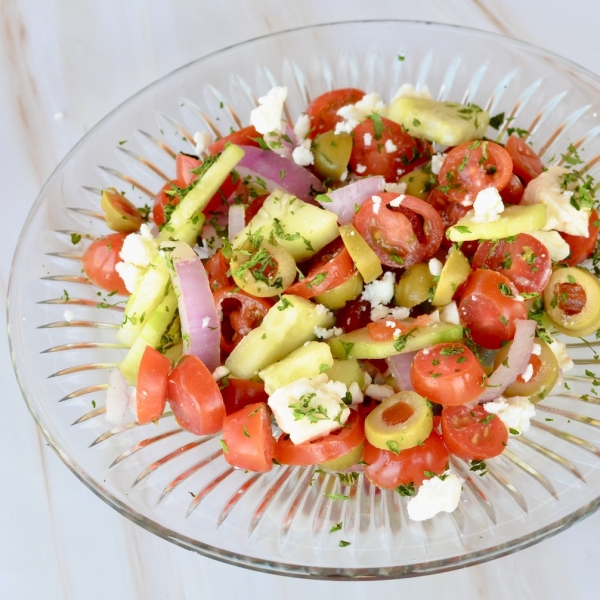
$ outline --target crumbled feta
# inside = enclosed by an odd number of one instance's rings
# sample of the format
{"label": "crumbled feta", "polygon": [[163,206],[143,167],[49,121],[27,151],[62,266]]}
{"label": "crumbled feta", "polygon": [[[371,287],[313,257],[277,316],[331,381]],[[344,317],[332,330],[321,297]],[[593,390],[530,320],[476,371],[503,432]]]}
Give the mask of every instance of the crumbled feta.
{"label": "crumbled feta", "polygon": [[308,166],[314,164],[314,156],[311,150],[311,140],[305,140],[293,150],[292,154],[292,158],[295,163],[301,166]]}
{"label": "crumbled feta", "polygon": [[440,321],[449,324],[460,325],[460,318],[456,302],[453,301],[443,307],[440,311]]}
{"label": "crumbled feta", "polygon": [[373,205],[373,209],[372,209],[374,214],[378,214],[379,212],[382,200],[381,197],[377,196],[373,195],[375,196],[372,196]]}
{"label": "crumbled feta", "polygon": [[372,309],[381,304],[386,304],[390,302],[394,295],[394,291],[395,277],[393,273],[388,271],[380,278],[373,281],[365,286],[360,299],[370,302]]}
{"label": "crumbled feta", "polygon": [[433,174],[438,175],[445,159],[446,155],[442,153],[437,153],[432,156],[431,163],[431,170]]}
{"label": "crumbled feta", "polygon": [[488,223],[499,220],[501,214],[504,210],[504,205],[501,197],[497,189],[493,187],[489,187],[482,190],[478,193],[473,205],[474,213],[472,218],[473,222]]}
{"label": "crumbled feta", "polygon": [[361,164],[357,164],[356,169],[355,169],[358,174],[361,174],[365,172],[367,168],[366,166]]}
{"label": "crumbled feta", "polygon": [[286,87],[275,86],[266,95],[259,98],[259,106],[252,110],[250,116],[250,122],[256,129],[258,133],[263,134],[274,132],[283,133],[284,127],[282,120],[282,114],[284,103],[287,97],[288,91]]}
{"label": "crumbled feta", "polygon": [[370,147],[373,139],[371,134],[367,132],[363,136],[363,142],[365,147]]}
{"label": "crumbled feta", "polygon": [[443,266],[442,262],[436,258],[431,258],[428,263],[429,273],[435,277],[439,277],[441,274]]}
{"label": "crumbled feta", "polygon": [[350,393],[352,400],[350,405],[354,406],[355,405],[362,404],[364,400],[364,396],[362,392],[360,387],[357,382],[352,382],[348,388],[348,392]]}
{"label": "crumbled feta", "polygon": [[[378,321],[385,318],[389,316],[389,307],[383,304],[378,304],[371,309],[370,316],[371,321]],[[395,322],[394,325],[395,327]]]}
{"label": "crumbled feta", "polygon": [[525,189],[521,204],[526,205],[542,203],[546,205],[546,225],[542,228],[546,231],[555,230],[577,236],[589,237],[588,227],[590,209],[583,207],[579,210],[570,203],[573,193],[572,189],[564,189],[562,185],[564,177],[569,171],[565,168],[557,166],[552,166],[529,183]]}
{"label": "crumbled feta", "polygon": [[507,429],[512,430],[511,435],[519,435],[528,431],[530,427],[530,420],[536,413],[535,407],[526,396],[517,396],[506,398],[501,396],[491,402],[484,403],[483,407],[486,412],[497,415],[502,421],[506,425]]}
{"label": "crumbled feta", "polygon": [[415,98],[419,98],[432,99],[431,94],[427,85],[422,86],[418,91],[412,84],[406,83],[402,84],[394,96],[394,99],[402,97]]}
{"label": "crumbled feta", "polygon": [[462,489],[463,478],[447,470],[441,477],[434,477],[425,480],[418,490],[417,494],[409,500],[407,507],[409,518],[414,521],[421,521],[429,519],[433,517],[440,512],[453,512],[458,506]]}
{"label": "crumbled feta", "polygon": [[566,258],[570,252],[570,248],[568,244],[560,235],[557,231],[546,231],[539,230],[528,233],[542,243],[548,250],[551,260],[557,262]]}
{"label": "crumbled feta", "polygon": [[206,132],[196,132],[193,136],[193,140],[195,144],[195,151],[198,156],[201,156],[207,149],[213,141],[213,134]]}
{"label": "crumbled feta", "polygon": [[355,104],[350,104],[342,107],[337,111],[337,115],[341,116],[343,121],[336,123],[335,134],[343,132],[350,133],[359,123],[363,121],[369,116],[374,113],[378,113],[382,116],[386,116],[387,112],[387,108],[384,102],[382,101],[377,93],[371,93],[365,95],[362,99]]}
{"label": "crumbled feta", "polygon": [[386,152],[388,153],[392,153],[398,151],[398,147],[393,143],[391,139],[387,139],[384,146]]}
{"label": "crumbled feta", "polygon": [[305,140],[308,136],[311,127],[310,118],[307,114],[303,113],[297,119],[293,129],[294,133],[298,139],[298,141]]}
{"label": "crumbled feta", "polygon": [[542,355],[541,354],[541,345],[536,343],[534,343],[532,350],[532,354],[538,356]]}
{"label": "crumbled feta", "polygon": [[302,378],[278,389],[269,397],[268,402],[278,425],[282,431],[290,435],[291,440],[294,444],[298,444],[310,441],[331,433],[344,425],[350,414],[350,410],[343,401],[348,390],[344,383],[337,381],[329,381],[328,375],[324,373],[312,378]]}
{"label": "crumbled feta", "polygon": [[533,375],[534,370],[533,369],[533,364],[529,363],[526,368],[521,374],[521,378],[522,378],[524,382],[529,382],[531,379]]}
{"label": "crumbled feta", "polygon": [[322,304],[316,304],[316,309],[317,315],[322,316],[327,316],[333,318],[333,314],[327,307]]}
{"label": "crumbled feta", "polygon": [[215,381],[219,381],[223,379],[228,376],[231,372],[228,367],[227,367],[223,365],[218,367],[217,367],[213,373],[212,372],[212,376]]}
{"label": "crumbled feta", "polygon": [[567,351],[566,345],[561,341],[553,339],[552,343],[548,345],[550,349],[556,357],[559,367],[563,373],[569,371],[574,368],[574,364],[572,360]]}
{"label": "crumbled feta", "polygon": [[402,203],[406,196],[402,193],[400,195],[390,201],[390,206],[395,208],[399,207]]}
{"label": "crumbled feta", "polygon": [[64,320],[68,323],[69,323],[73,320],[74,316],[74,315],[73,311],[69,310],[65,310],[64,313]]}
{"label": "crumbled feta", "polygon": [[319,338],[323,339],[327,339],[339,336],[343,334],[343,329],[339,327],[334,327],[329,329],[322,327],[315,326],[313,329],[314,334]]}
{"label": "crumbled feta", "polygon": [[139,233],[131,233],[125,239],[119,255],[122,261],[115,265],[115,269],[119,274],[123,280],[127,289],[130,293],[134,293],[146,270],[158,254],[158,247],[148,225],[144,223],[141,227]]}
{"label": "crumbled feta", "polygon": [[341,182],[345,182],[348,177],[348,173],[349,174],[347,169],[346,169],[339,178]]}
{"label": "crumbled feta", "polygon": [[394,183],[390,183],[386,182],[384,185],[384,191],[392,193],[397,193],[401,195],[405,194],[407,187],[406,182]]}
{"label": "crumbled feta", "polygon": [[384,400],[394,395],[395,393],[394,389],[391,386],[384,384],[379,385],[375,384],[371,384],[366,387],[364,394],[376,400]]}

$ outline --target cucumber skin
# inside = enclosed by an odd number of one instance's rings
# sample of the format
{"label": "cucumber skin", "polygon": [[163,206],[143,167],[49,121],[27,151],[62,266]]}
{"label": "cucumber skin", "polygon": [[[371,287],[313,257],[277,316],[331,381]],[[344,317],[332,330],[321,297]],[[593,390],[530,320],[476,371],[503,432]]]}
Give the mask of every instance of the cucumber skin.
{"label": "cucumber skin", "polygon": [[[328,340],[334,358],[379,359],[385,358],[402,353],[416,351],[440,343],[459,341],[463,338],[463,330],[461,326],[442,323],[435,323],[414,330],[414,334],[408,336],[405,346],[400,352],[394,346],[397,340],[375,341],[371,338],[366,327]],[[347,352],[342,342],[353,345]]]}

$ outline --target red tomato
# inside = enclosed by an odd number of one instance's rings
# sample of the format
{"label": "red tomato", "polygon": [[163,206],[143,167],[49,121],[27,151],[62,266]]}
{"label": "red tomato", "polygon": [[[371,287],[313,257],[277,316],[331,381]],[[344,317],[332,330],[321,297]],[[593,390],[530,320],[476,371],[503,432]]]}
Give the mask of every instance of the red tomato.
{"label": "red tomato", "polygon": [[202,161],[196,156],[180,153],[176,157],[176,180],[182,184],[182,187],[186,187],[191,183],[197,179],[197,175],[191,171],[198,168]]}
{"label": "red tomato", "polygon": [[[393,193],[381,193],[364,203],[354,217],[353,224],[377,255],[382,263],[391,267],[406,267],[430,259],[440,247],[444,232],[443,222],[438,212],[425,201],[406,195],[397,210],[388,207],[391,201],[400,195]],[[418,220],[419,226],[415,227],[409,218],[404,214],[407,210],[412,212],[414,218]],[[380,198],[376,205],[374,198]]]}
{"label": "red tomato", "polygon": [[340,285],[349,279],[356,271],[353,261],[348,251],[345,247],[341,247],[330,257],[325,254],[323,263],[312,267],[304,278],[298,281],[287,289],[286,293],[297,295],[303,298],[308,299],[325,292]]}
{"label": "red tomato", "polygon": [[171,372],[168,379],[167,397],[176,420],[181,427],[197,435],[213,434],[221,430],[224,417],[226,413],[222,396],[218,386],[211,373],[199,358],[193,355],[185,355]]}
{"label": "red tomato", "polygon": [[470,275],[463,290],[459,306],[459,315],[464,327],[468,328],[475,343],[489,349],[499,349],[504,341],[513,339],[515,332],[515,319],[527,319],[527,309],[524,301],[515,299],[519,292],[512,282],[505,276],[492,270],[478,269]]}
{"label": "red tomato", "polygon": [[261,402],[249,405],[224,418],[222,438],[225,446],[224,455],[226,462],[235,467],[257,472],[268,472],[273,466],[272,460],[275,440],[272,434],[270,415],[266,403]]}
{"label": "red tomato", "polygon": [[252,296],[233,286],[219,288],[214,294],[214,299],[221,322],[221,349],[229,354],[234,349],[242,338],[261,323],[264,317],[273,304],[271,300]]}
{"label": "red tomato", "polygon": [[263,383],[244,379],[228,378],[225,386],[223,380],[221,380],[221,391],[227,415],[231,414],[249,405],[259,402],[267,402],[268,396],[265,391]]}
{"label": "red tomato", "polygon": [[269,194],[265,194],[253,199],[249,197],[249,203],[245,211],[245,220],[246,226],[251,220],[257,213],[263,205],[265,201]]}
{"label": "red tomato", "polygon": [[206,262],[205,267],[209,280],[210,287],[213,292],[222,287],[227,287],[231,286],[231,282],[227,274],[230,265],[220,249]]}
{"label": "red tomato", "polygon": [[414,358],[410,372],[410,379],[416,392],[434,402],[447,406],[464,404],[473,400],[479,396],[487,385],[485,377],[485,372],[478,360],[468,347],[459,343],[441,343],[419,351]]}
{"label": "red tomato", "polygon": [[475,140],[455,147],[447,154],[438,176],[439,184],[447,194],[449,199],[454,202],[461,202],[466,199],[467,194],[473,202],[478,192],[489,187],[494,187],[500,191],[509,183],[512,173],[512,162],[509,154],[502,146],[490,141]]}
{"label": "red tomato", "polygon": [[351,410],[349,418],[343,427],[319,439],[295,445],[287,435],[282,435],[276,443],[274,453],[275,460],[281,464],[300,466],[305,466],[319,464],[338,458],[355,449],[365,440],[363,421],[357,411]]}
{"label": "red tomato", "polygon": [[104,290],[126,296],[130,295],[125,286],[125,283],[115,269],[116,263],[121,262],[120,253],[125,238],[129,234],[125,233],[116,233],[96,239],[85,251],[82,256],[82,267],[88,279],[95,285]]}
{"label": "red tomato", "polygon": [[431,472],[437,475],[442,474],[448,467],[450,455],[440,435],[433,430],[423,444],[401,451],[397,454],[390,451],[377,448],[365,440],[363,455],[363,460],[366,464],[364,471],[370,482],[379,487],[386,489],[394,489],[401,485],[413,484],[417,487],[430,477],[424,472]]}
{"label": "red tomato", "polygon": [[136,411],[138,423],[142,425],[158,419],[162,414],[166,405],[167,378],[172,366],[169,359],[151,346],[147,346],[143,353],[139,368],[136,385]]}
{"label": "red tomato", "polygon": [[524,191],[524,187],[519,178],[513,173],[507,185],[501,190],[500,195],[504,204],[520,204]]}
{"label": "red tomato", "polygon": [[404,130],[402,126],[384,117],[377,119],[368,117],[352,130],[353,139],[353,147],[349,163],[351,170],[358,175],[363,176],[380,175],[390,182],[395,182],[403,175],[429,159],[432,153],[429,145],[414,138]]}
{"label": "red tomato", "polygon": [[344,106],[357,103],[366,94],[362,91],[354,88],[343,88],[334,90],[321,95],[316,98],[309,105],[306,110],[311,122],[311,130],[308,136],[312,139],[318,134],[335,129],[336,124],[342,120],[337,114],[337,111]]}
{"label": "red tomato", "polygon": [[[367,329],[370,337],[375,341],[384,341],[392,339],[396,330],[400,330],[400,334],[404,335],[415,328],[427,326],[431,321],[429,315],[419,315],[410,325],[406,325],[395,319],[391,318],[387,318],[367,324]],[[393,327],[390,323],[394,323]]]}
{"label": "red tomato", "polygon": [[365,300],[356,299],[347,302],[345,306],[336,312],[336,325],[342,328],[348,333],[367,326],[371,321],[370,317],[371,307],[370,303]]}
{"label": "red tomato", "polygon": [[519,137],[512,134],[508,139],[505,146],[506,150],[510,156],[513,164],[513,172],[526,184],[533,179],[542,173],[543,167],[541,160],[534,150]]}
{"label": "red tomato", "polygon": [[597,213],[594,209],[590,215],[588,226],[588,237],[576,236],[560,232],[561,237],[569,244],[570,250],[570,254],[567,259],[560,262],[565,263],[571,266],[575,266],[581,263],[592,255],[596,246],[598,240],[600,220]]}
{"label": "red tomato", "polygon": [[500,455],[505,448],[508,438],[508,432],[506,426],[497,416],[487,413],[480,404],[471,409],[465,406],[452,406],[443,408],[441,422],[443,440],[451,453],[466,460],[482,460]]}
{"label": "red tomato", "polygon": [[233,144],[240,145],[259,147],[259,142],[255,139],[262,137],[256,130],[254,126],[250,125],[221,138],[210,145],[207,149],[209,154],[214,155],[220,152],[224,149],[226,143],[228,142]]}
{"label": "red tomato", "polygon": [[552,273],[552,263],[547,247],[535,238],[522,232],[514,238],[503,239],[481,243],[473,258],[472,265],[474,269],[486,268],[501,273],[512,281],[519,292],[540,292],[545,288]]}

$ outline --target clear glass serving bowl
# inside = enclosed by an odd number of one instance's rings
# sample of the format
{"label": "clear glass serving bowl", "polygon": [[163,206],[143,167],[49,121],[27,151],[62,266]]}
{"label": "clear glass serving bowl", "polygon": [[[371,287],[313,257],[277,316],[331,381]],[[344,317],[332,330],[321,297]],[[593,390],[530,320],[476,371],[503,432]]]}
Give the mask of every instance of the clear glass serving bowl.
{"label": "clear glass serving bowl", "polygon": [[[503,456],[488,462],[489,473],[481,478],[458,459],[453,465],[466,481],[458,510],[421,523],[408,521],[405,499],[394,492],[375,489],[361,476],[355,486],[345,486],[332,474],[315,473],[313,468],[278,467],[263,475],[231,470],[223,459],[218,438],[199,438],[180,429],[170,414],[155,425],[138,426],[133,420],[115,428],[104,424],[104,393],[110,371],[126,353],[114,336],[122,317],[122,306],[84,281],[79,258],[91,238],[107,233],[99,208],[99,189],[115,185],[139,205],[152,204],[152,196],[173,173],[175,151],[193,151],[192,133],[205,130],[222,135],[247,123],[258,97],[275,85],[288,86],[287,117],[292,122],[313,98],[329,89],[352,86],[379,93],[388,103],[402,82],[428,86],[435,98],[476,103],[494,114],[504,111],[512,126],[531,131],[531,142],[547,163],[555,161],[574,142],[594,175],[600,155],[600,80],[583,69],[543,50],[499,36],[450,26],[398,21],[368,21],[317,26],[276,34],[231,47],[191,63],[146,88],[106,117],[74,148],[48,181],[28,217],[14,260],[9,296],[9,327],[14,363],[26,402],[49,443],[84,484],[126,517],[174,543],[226,562],[273,573],[328,578],[393,578],[443,571],[483,561],[523,548],[567,527],[591,513],[600,503],[600,405],[589,369],[598,362],[593,343],[569,343],[577,364],[554,395],[540,403],[529,434],[511,440]],[[349,500],[330,500],[325,493],[349,495]],[[329,533],[333,525],[342,522],[341,532]]]}

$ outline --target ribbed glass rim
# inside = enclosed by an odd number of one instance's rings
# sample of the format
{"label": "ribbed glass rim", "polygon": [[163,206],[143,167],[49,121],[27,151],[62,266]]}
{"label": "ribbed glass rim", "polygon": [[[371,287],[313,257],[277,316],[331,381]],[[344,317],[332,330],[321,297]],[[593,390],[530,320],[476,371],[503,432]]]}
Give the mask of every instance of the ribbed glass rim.
{"label": "ribbed glass rim", "polygon": [[225,563],[271,574],[331,580],[382,580],[440,573],[489,561],[533,545],[572,526],[600,508],[600,497],[561,519],[531,534],[516,538],[507,543],[462,555],[455,559],[424,562],[407,565],[350,569],[303,566],[299,564],[263,560],[224,550],[181,534],[143,516],[115,497],[97,481],[89,476],[59,445],[36,412],[32,400],[28,395],[19,369],[18,358],[15,353],[11,328],[12,304],[16,276],[15,265],[22,249],[21,244],[31,223],[32,216],[44,201],[45,192],[83,143],[125,106],[157,87],[172,76],[192,66],[211,60],[233,49],[247,47],[262,41],[281,38],[293,33],[320,29],[350,27],[362,24],[400,24],[439,31],[457,31],[471,35],[498,41],[502,43],[551,60],[571,73],[586,76],[600,86],[600,76],[559,55],[529,43],[500,34],[463,26],[425,21],[397,19],[363,19],[359,20],[332,22],[293,28],[260,36],[225,47],[192,61],[161,77],[121,103],[104,117],[81,138],[62,160],[42,188],[25,221],[12,262],[7,297],[7,324],[10,353],[17,380],[26,403],[35,421],[48,443],[77,478],[99,497],[122,515],[149,531],[179,546]]}

